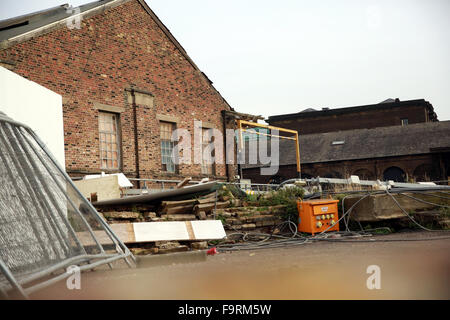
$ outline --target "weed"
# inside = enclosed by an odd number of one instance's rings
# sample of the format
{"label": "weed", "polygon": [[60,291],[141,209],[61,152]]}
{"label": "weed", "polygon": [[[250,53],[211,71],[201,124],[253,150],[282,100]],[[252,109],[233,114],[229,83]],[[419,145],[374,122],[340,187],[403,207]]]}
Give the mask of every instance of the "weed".
{"label": "weed", "polygon": [[285,210],[281,215],[282,219],[289,220],[294,222],[298,221],[297,201],[303,198],[304,192],[303,188],[297,187],[286,187],[276,191],[272,191],[264,197],[259,200],[259,204],[262,206],[274,206],[281,205],[285,206]]}
{"label": "weed", "polygon": [[221,214],[217,214],[216,217],[217,220],[221,220],[222,224],[225,225],[226,223],[226,218]]}

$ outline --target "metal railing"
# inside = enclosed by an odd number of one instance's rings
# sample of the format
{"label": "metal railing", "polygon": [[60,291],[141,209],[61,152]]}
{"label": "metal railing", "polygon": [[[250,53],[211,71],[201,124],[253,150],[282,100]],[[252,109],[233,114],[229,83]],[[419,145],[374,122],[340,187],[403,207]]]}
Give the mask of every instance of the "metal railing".
{"label": "metal railing", "polygon": [[0,196],[0,293],[8,298],[12,294],[17,294],[23,298],[40,289],[70,276],[64,269],[70,265],[78,266],[80,270],[91,269],[107,263],[112,269],[112,262],[122,259],[132,268],[135,264],[135,259],[129,250],[100,216],[90,202],[82,195],[39,138],[30,128],[7,117],[0,111]]}

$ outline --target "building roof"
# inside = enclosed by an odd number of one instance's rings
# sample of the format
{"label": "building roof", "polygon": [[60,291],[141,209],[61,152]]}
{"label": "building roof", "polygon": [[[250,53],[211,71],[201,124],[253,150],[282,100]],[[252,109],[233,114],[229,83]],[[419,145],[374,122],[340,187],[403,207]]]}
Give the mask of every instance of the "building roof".
{"label": "building roof", "polygon": [[74,17],[79,14],[84,15],[88,13],[93,13],[97,9],[102,9],[107,6],[110,6],[118,0],[101,0],[82,5],[78,7],[79,11],[71,8],[68,4],[65,4],[47,9],[0,21],[0,42],[5,42],[2,44],[6,45],[6,42],[15,42],[14,40],[22,37],[28,34],[35,34],[46,29],[59,22],[66,22],[70,17]]}
{"label": "building roof", "polygon": [[308,118],[343,114],[361,112],[361,111],[380,110],[391,109],[400,107],[411,106],[423,105],[424,107],[428,108],[431,121],[438,121],[437,116],[431,103],[423,99],[409,100],[401,101],[398,99],[388,99],[380,103],[367,105],[348,107],[331,109],[327,108],[322,108],[322,110],[315,110],[311,108],[306,109],[297,113],[286,114],[269,116],[267,120],[270,124],[272,120],[273,121],[277,121],[289,119],[302,118]]}
{"label": "building roof", "polygon": [[[49,32],[62,27],[66,27],[68,22],[78,16],[84,19],[103,13],[107,10],[133,0],[99,0],[73,8],[66,4],[32,13],[0,21],[0,50]],[[138,1],[162,31],[169,39],[186,59],[205,79],[216,91],[230,109],[234,110],[215,88],[212,81],[203,73],[189,56],[185,50],[168,29],[151,9],[147,4],[145,0],[134,0]]]}
{"label": "building roof", "polygon": [[391,103],[396,101],[396,99],[389,98],[385,100],[380,102],[380,104],[383,103]]}
{"label": "building roof", "polygon": [[[395,126],[341,131],[315,134],[303,135],[299,137],[300,155],[301,163],[306,164],[348,160],[369,159],[411,155],[426,154],[441,150],[450,150],[450,121],[442,121],[440,122],[433,122],[413,124],[405,126]],[[295,142],[287,140],[280,140],[279,144],[280,152],[280,165],[295,165],[296,161]],[[255,165],[245,165],[244,168],[257,167],[262,167],[257,164]]]}

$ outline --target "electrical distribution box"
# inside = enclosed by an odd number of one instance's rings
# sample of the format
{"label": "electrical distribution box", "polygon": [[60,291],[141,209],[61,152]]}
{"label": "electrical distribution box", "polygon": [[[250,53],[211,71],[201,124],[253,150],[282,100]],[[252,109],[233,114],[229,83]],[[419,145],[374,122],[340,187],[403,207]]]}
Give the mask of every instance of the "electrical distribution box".
{"label": "electrical distribution box", "polygon": [[306,201],[298,200],[297,204],[299,215],[298,231],[314,234],[327,230],[327,232],[332,231],[339,231],[338,214],[338,204],[339,200],[318,199],[316,200],[308,200]]}

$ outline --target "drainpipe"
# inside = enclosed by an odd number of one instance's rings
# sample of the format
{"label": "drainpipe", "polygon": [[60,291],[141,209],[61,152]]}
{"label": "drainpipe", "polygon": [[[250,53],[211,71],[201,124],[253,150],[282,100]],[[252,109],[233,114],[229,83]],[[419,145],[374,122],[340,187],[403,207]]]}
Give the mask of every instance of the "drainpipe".
{"label": "drainpipe", "polygon": [[[135,90],[133,88],[126,90],[131,93],[132,101],[133,114],[134,128],[134,132],[135,152],[135,158],[136,178],[140,179],[139,155],[138,142],[138,137],[137,116],[137,107],[136,103]],[[137,180],[137,186],[139,190],[141,185],[139,180]]]}
{"label": "drainpipe", "polygon": [[226,131],[226,110],[223,110],[221,111],[222,115],[223,133],[223,141],[224,139],[223,145],[225,150],[224,155],[225,164],[226,174],[228,181],[230,181],[229,167],[227,163],[227,150]]}

